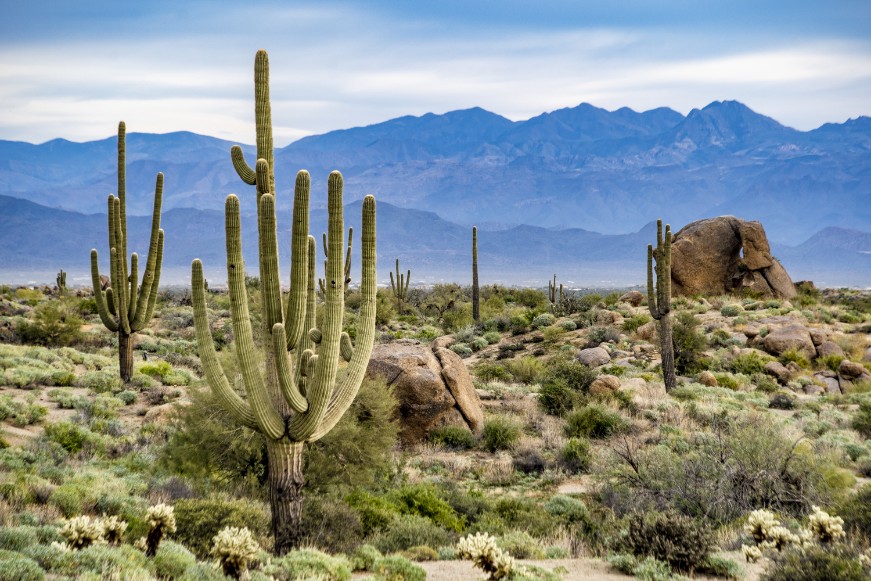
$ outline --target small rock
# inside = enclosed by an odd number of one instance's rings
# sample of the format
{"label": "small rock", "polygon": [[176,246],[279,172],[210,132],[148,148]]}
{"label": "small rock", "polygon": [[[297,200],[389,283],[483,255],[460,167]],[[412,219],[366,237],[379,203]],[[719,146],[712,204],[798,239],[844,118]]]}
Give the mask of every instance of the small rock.
{"label": "small rock", "polygon": [[717,380],[713,373],[707,370],[704,370],[699,375],[699,383],[706,386],[712,387],[716,387],[718,384]]}
{"label": "small rock", "polygon": [[634,307],[638,307],[644,300],[644,295],[640,291],[634,290],[633,291],[629,291],[621,296],[618,300],[622,302],[626,302],[630,304]]}
{"label": "small rock", "polygon": [[601,347],[594,347],[592,348],[584,349],[579,352],[576,357],[577,360],[591,368],[600,366],[610,362],[611,358],[609,352],[605,349]]}

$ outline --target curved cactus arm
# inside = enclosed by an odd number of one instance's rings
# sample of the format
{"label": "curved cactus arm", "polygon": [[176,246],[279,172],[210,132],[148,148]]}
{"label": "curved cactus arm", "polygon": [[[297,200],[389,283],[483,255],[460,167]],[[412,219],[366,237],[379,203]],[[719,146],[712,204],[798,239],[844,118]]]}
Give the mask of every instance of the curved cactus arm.
{"label": "curved cactus arm", "polygon": [[158,259],[158,247],[161,230],[160,225],[164,177],[163,173],[158,173],[156,180],[149,249],[144,270],[138,299],[135,310],[135,316],[131,325],[134,330],[141,330],[150,318],[145,317],[148,310],[148,303],[150,299],[152,286],[157,287],[155,283],[155,271],[158,276],[161,263]]}
{"label": "curved cactus arm", "polygon": [[328,180],[328,254],[325,278],[324,317],[321,331],[322,336],[317,355],[309,359],[309,367],[316,359],[316,367],[307,384],[306,396],[309,402],[308,412],[293,417],[289,426],[289,436],[294,441],[306,441],[320,424],[332,394],[335,383],[339,361],[339,352],[344,306],[344,288],[342,283],[344,279],[343,248],[344,227],[342,197],[343,189],[343,181],[340,172],[332,171]]}
{"label": "curved cactus arm", "polygon": [[267,51],[260,49],[255,56],[255,114],[257,158],[266,160],[269,169],[268,182],[264,187],[264,191],[275,192],[274,167],[274,156],[270,98],[269,89],[269,65]]}
{"label": "curved cactus arm", "polygon": [[403,293],[403,297],[407,297],[408,295],[408,291],[410,283],[410,270],[409,268],[405,277],[405,283]]}
{"label": "curved cactus arm", "polygon": [[647,283],[648,309],[652,317],[657,320],[661,318],[661,316],[658,310],[656,299],[656,294],[654,290],[654,283],[653,250],[653,246],[649,244],[647,248]]}
{"label": "curved cactus arm", "polygon": [[[265,329],[271,330],[275,324],[282,323],[283,332],[283,315],[280,285],[278,271],[278,261],[277,238],[275,208],[275,197],[269,193],[261,196],[259,204],[260,272],[263,310]],[[263,160],[258,160],[259,167]]]}
{"label": "curved cactus arm", "polygon": [[360,315],[358,319],[358,334],[353,354],[336,389],[320,424],[307,441],[317,440],[330,431],[338,422],[356,396],[366,371],[374,342],[377,295],[376,254],[376,206],[374,196],[368,195],[364,200],[362,211],[361,262],[361,290],[362,298]]}
{"label": "curved cactus arm", "polygon": [[116,224],[119,233],[118,240],[118,247],[119,254],[122,258],[122,277],[125,282],[128,278],[128,273],[126,260],[127,252],[126,206],[126,125],[124,121],[120,121],[118,129],[117,150],[118,151],[117,160],[118,169],[117,174],[117,198],[119,201],[119,215]]}
{"label": "curved cactus arm", "polygon": [[91,272],[94,295],[98,313],[102,322],[110,332],[115,332],[119,329],[116,322],[109,313],[107,302],[107,298],[104,294],[101,285],[98,267],[98,253],[96,249],[91,249]]}
{"label": "curved cactus arm", "polygon": [[236,351],[248,399],[260,430],[270,439],[279,439],[284,435],[285,429],[284,420],[273,408],[255,358],[255,346],[248,307],[247,294],[245,287],[245,270],[241,246],[241,224],[238,198],[234,195],[229,195],[225,205],[225,217],[228,281],[231,304],[232,325],[236,339]]}
{"label": "curved cactus arm", "polygon": [[286,350],[290,351],[296,348],[306,330],[305,323],[307,312],[307,307],[309,264],[314,271],[314,258],[310,257],[308,249],[310,177],[307,171],[299,171],[296,177],[294,191],[293,222],[291,233],[291,263],[290,276],[291,284],[285,311],[285,324]]}
{"label": "curved cactus arm", "polygon": [[348,238],[345,259],[345,268],[344,272],[345,274],[344,289],[347,290],[351,281],[352,250],[353,231],[353,227],[349,227],[348,232]]}
{"label": "curved cactus arm", "polygon": [[658,252],[657,261],[658,275],[657,273],[659,291],[660,295],[658,299],[659,309],[664,314],[670,313],[671,281],[671,249],[672,235],[670,225],[666,224],[665,233],[661,249]]}
{"label": "curved cactus arm", "polygon": [[231,158],[232,164],[238,175],[242,181],[249,185],[255,185],[256,181],[256,173],[246,162],[241,148],[238,144],[231,147]]}
{"label": "curved cactus arm", "polygon": [[128,303],[128,319],[131,325],[131,329],[133,329],[133,323],[136,314],[135,309],[137,305],[137,294],[139,289],[138,282],[138,254],[134,252],[131,256],[131,262],[128,289],[128,296],[130,297]]}
{"label": "curved cactus arm", "polygon": [[192,298],[196,336],[199,354],[208,383],[212,386],[215,394],[224,408],[241,424],[252,429],[257,429],[258,426],[251,408],[233,389],[230,385],[219,362],[215,349],[207,315],[203,277],[202,263],[199,259],[195,259],[192,264]]}
{"label": "curved cactus arm", "polygon": [[109,312],[113,317],[117,316],[113,295],[111,287],[106,289],[106,302]]}
{"label": "curved cactus arm", "polygon": [[164,244],[164,232],[161,228],[158,233],[157,255],[155,268],[147,302],[147,306],[142,326],[152,319],[156,307],[161,273]]}
{"label": "curved cactus arm", "polygon": [[[306,309],[303,329],[312,329],[316,326],[317,297],[315,291],[316,268],[315,264],[316,256],[316,242],[314,236],[308,236],[307,245],[308,261]],[[305,395],[305,378],[304,373],[307,367],[307,359],[313,352],[314,344],[309,337],[309,332],[302,332],[300,341],[296,348],[297,353],[302,353],[297,363],[295,378],[301,392]]]}
{"label": "curved cactus arm", "polygon": [[299,413],[303,413],[307,411],[309,406],[308,402],[300,392],[292,376],[291,370],[288,361],[288,353],[286,348],[285,331],[282,323],[278,323],[273,326],[272,333],[272,343],[276,364],[276,369],[279,382],[279,386],[284,397],[293,410]]}

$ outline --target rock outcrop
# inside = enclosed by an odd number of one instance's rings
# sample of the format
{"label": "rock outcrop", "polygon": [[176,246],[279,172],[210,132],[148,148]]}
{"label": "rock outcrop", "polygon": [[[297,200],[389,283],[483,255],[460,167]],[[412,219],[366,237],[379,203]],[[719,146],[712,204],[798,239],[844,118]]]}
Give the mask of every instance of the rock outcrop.
{"label": "rock outcrop", "polygon": [[785,268],[770,254],[770,247],[762,225],[758,222],[741,220],[731,215],[691,222],[675,234],[672,245],[672,295],[721,295],[745,288],[760,295],[790,298],[796,295],[795,287]]}
{"label": "rock outcrop", "polygon": [[392,343],[374,345],[366,376],[383,378],[393,389],[394,394],[398,401],[398,418],[400,422],[400,439],[405,445],[423,442],[434,429],[450,425],[464,427],[476,433],[483,428],[483,413],[480,399],[462,360],[457,354],[438,343],[433,346],[424,345],[414,340],[400,340]]}

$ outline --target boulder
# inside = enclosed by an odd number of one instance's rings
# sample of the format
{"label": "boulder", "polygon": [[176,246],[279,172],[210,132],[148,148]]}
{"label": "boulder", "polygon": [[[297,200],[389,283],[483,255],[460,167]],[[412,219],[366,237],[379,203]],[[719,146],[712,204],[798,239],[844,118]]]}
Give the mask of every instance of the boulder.
{"label": "boulder", "polygon": [[793,324],[773,329],[764,339],[763,344],[765,351],[771,354],[778,356],[792,348],[803,353],[810,358],[816,357],[816,350],[813,343],[808,329],[801,325],[797,325]]}
{"label": "boulder", "polygon": [[858,379],[863,379],[871,376],[862,364],[845,359],[839,363],[837,372],[840,377],[852,381]]}
{"label": "boulder", "polygon": [[613,393],[620,389],[621,385],[618,377],[611,375],[600,375],[590,384],[589,391],[591,395],[608,395]]}
{"label": "boulder", "polygon": [[483,427],[483,413],[479,397],[460,357],[448,349],[440,347],[432,348],[413,340],[402,340],[374,346],[367,370],[367,376],[383,378],[391,388],[398,402],[397,413],[400,424],[400,440],[407,445],[425,441],[431,431],[439,427],[450,425],[465,427],[476,433]]}
{"label": "boulder", "polygon": [[827,332],[823,329],[814,327],[808,329],[810,335],[813,343],[816,346],[818,346],[825,342],[828,338]]}
{"label": "boulder", "polygon": [[790,380],[791,373],[784,365],[776,361],[770,361],[765,364],[763,369],[765,373],[777,379],[780,384],[785,385]]}
{"label": "boulder", "polygon": [[866,350],[863,357],[863,362],[871,362],[871,347],[870,347],[866,349]]}
{"label": "boulder", "polygon": [[631,290],[619,297],[619,301],[628,303],[634,307],[638,307],[644,300],[644,296],[641,292],[636,290]]}
{"label": "boulder", "polygon": [[716,387],[719,383],[713,373],[707,370],[703,370],[699,375],[699,383],[706,386],[712,387]]}
{"label": "boulder", "polygon": [[576,356],[577,360],[587,366],[592,368],[607,364],[611,359],[609,352],[604,347],[594,347],[581,350]]}
{"label": "boulder", "polygon": [[746,288],[761,295],[788,298],[795,296],[796,291],[791,279],[783,266],[770,254],[770,247],[762,225],[758,222],[742,220],[733,216],[721,216],[692,222],[674,234],[672,249],[672,294],[677,295],[720,295]]}
{"label": "boulder", "polygon": [[844,351],[838,344],[831,341],[825,341],[816,346],[817,356],[821,358],[823,357],[836,356],[844,357],[845,355]]}

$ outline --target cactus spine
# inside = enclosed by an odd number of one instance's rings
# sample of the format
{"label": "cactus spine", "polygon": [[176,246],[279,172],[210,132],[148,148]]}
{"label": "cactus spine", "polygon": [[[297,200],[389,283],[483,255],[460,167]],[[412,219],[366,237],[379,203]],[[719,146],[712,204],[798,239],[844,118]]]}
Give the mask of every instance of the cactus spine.
{"label": "cactus spine", "polygon": [[62,296],[66,294],[66,273],[62,268],[58,273],[56,277],[56,281],[57,287],[59,292]]}
{"label": "cactus spine", "polygon": [[[291,286],[286,304],[282,304],[279,280],[275,199],[268,92],[268,55],[261,49],[255,59],[255,102],[258,154],[255,170],[250,169],[235,146],[231,152],[233,163],[243,181],[256,185],[258,204],[258,230],[264,345],[255,345],[245,284],[245,266],[242,258],[239,201],[235,195],[228,196],[225,207],[228,282],[236,351],[246,397],[239,397],[219,364],[212,338],[206,310],[202,263],[196,259],[192,266],[193,305],[198,347],[206,378],[217,397],[238,423],[266,435],[272,527],[276,553],[282,554],[299,545],[304,477],[302,472],[303,444],[319,439],[334,427],[356,396],[366,369],[374,340],[376,300],[375,201],[371,195],[364,199],[362,213],[361,262],[361,311],[357,326],[357,345],[342,331],[346,274],[343,247],[344,222],[342,200],[343,181],[340,172],[331,172],[328,182],[328,220],[323,324],[316,328],[315,261],[316,241],[309,233],[309,174],[302,170],[296,176],[291,237]],[[266,372],[254,352],[262,346]],[[340,358],[347,362],[339,378]]]}
{"label": "cactus spine", "polygon": [[671,272],[671,251],[672,235],[670,225],[666,225],[664,237],[662,229],[662,221],[657,219],[657,243],[655,248],[648,244],[647,259],[647,280],[648,308],[652,317],[658,321],[661,350],[662,368],[664,382],[667,392],[676,386],[675,364],[672,327],[670,316]]}
{"label": "cactus spine", "polygon": [[390,277],[391,289],[397,300],[398,312],[401,316],[403,308],[403,303],[407,297],[410,281],[410,268],[405,276],[400,273],[399,258],[396,258],[395,267],[395,278],[393,272],[390,273]]}
{"label": "cactus spine", "polygon": [[558,291],[557,288],[557,277],[555,273],[552,282],[548,280],[548,297],[551,304],[552,308],[556,307],[557,303],[563,300],[564,296],[564,292],[562,283],[559,284]]}
{"label": "cactus spine", "polygon": [[112,332],[117,332],[119,340],[119,365],[121,379],[126,382],[131,379],[133,368],[133,337],[136,332],[142,330],[152,317],[156,306],[164,243],[164,233],[160,226],[160,219],[164,177],[162,173],[157,173],[149,250],[141,285],[138,280],[138,256],[135,252],[131,255],[129,269],[126,257],[128,245],[126,215],[126,127],[123,121],[118,126],[118,196],[108,195],[108,221],[110,260],[110,282],[104,293],[98,269],[98,254],[96,249],[91,249],[91,272],[93,289],[99,315],[104,325]]}
{"label": "cactus spine", "polygon": [[473,226],[472,233],[472,292],[473,314],[473,320],[478,322],[480,318],[479,291],[478,268],[477,237],[477,228]]}

